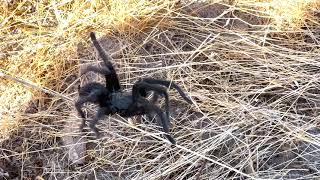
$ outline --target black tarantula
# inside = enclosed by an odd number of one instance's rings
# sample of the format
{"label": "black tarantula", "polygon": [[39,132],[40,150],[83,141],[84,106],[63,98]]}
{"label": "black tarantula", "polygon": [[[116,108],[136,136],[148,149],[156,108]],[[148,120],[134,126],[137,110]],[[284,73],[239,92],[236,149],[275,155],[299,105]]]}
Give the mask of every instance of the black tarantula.
{"label": "black tarantula", "polygon": [[[169,133],[169,128],[170,124],[169,119],[169,97],[166,88],[175,88],[186,101],[191,104],[192,102],[182,90],[179,86],[172,82],[150,78],[139,79],[133,86],[131,92],[123,92],[121,89],[117,74],[113,66],[110,61],[111,57],[103,50],[96,38],[95,34],[92,31],[90,34],[91,40],[99,55],[104,62],[104,67],[89,66],[80,74],[82,75],[90,71],[104,75],[106,80],[106,86],[96,82],[89,83],[82,87],[79,86],[78,92],[79,94],[79,98],[75,104],[75,106],[79,114],[82,117],[81,132],[85,125],[85,115],[81,108],[87,102],[98,104],[99,108],[97,113],[89,124],[89,126],[94,132],[98,139],[99,137],[99,129],[95,126],[98,121],[103,118],[104,115],[111,115],[117,113],[123,117],[127,117],[146,114],[150,118],[150,113],[155,112],[160,118],[164,133],[166,137],[172,144],[176,144],[176,143]],[[155,104],[160,95],[165,98],[165,116],[161,109],[157,106]],[[147,93],[152,91],[154,94],[150,102],[146,97]]]}

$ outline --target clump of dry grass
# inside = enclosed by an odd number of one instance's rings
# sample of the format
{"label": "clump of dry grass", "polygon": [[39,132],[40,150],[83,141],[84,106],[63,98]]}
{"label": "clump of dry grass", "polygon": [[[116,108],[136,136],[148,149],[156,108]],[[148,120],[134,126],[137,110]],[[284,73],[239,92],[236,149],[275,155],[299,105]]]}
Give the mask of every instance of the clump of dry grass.
{"label": "clump of dry grass", "polygon": [[[46,4],[23,2],[17,2],[10,6],[2,5],[1,53],[2,63],[0,69],[6,76],[2,77],[0,105],[3,137],[9,135],[10,139],[2,142],[0,167],[9,173],[11,178],[40,176],[48,179],[59,178],[88,178],[167,179],[260,178],[314,178],[320,175],[319,104],[319,14],[320,4],[315,1],[296,1],[286,6],[278,1],[272,0],[266,2],[241,0],[216,3],[201,3],[164,1],[157,3],[142,1],[111,1],[104,4],[97,1],[79,1],[75,3],[50,1]],[[120,44],[112,53],[124,88],[130,88],[138,77],[151,76],[172,80],[182,86],[196,103],[190,107],[180,99],[175,92],[170,92],[172,101],[171,115],[172,133],[179,143],[175,148],[170,146],[161,138],[159,129],[153,124],[138,118],[130,120],[115,116],[109,117],[98,126],[106,133],[102,140],[91,140],[88,133],[81,142],[86,144],[86,150],[82,167],[70,161],[66,145],[61,143],[60,137],[79,137],[80,133],[61,131],[68,120],[80,121],[72,115],[72,99],[76,98],[75,88],[79,81],[77,72],[80,62],[95,62],[89,59],[93,52],[88,46],[88,31],[97,31],[99,36],[107,34],[117,40]],[[3,126],[9,122],[20,125],[13,131],[11,126]],[[51,89],[45,95],[40,89]],[[17,78],[24,81],[28,88],[22,85]],[[94,108],[89,107],[88,112],[94,113]],[[141,124],[133,123],[137,120],[145,121]],[[22,171],[16,172],[17,166]]]}
{"label": "clump of dry grass", "polygon": [[[125,2],[101,3],[97,1],[77,1],[77,3],[48,1],[47,3],[40,3],[29,1],[23,2],[13,1],[6,3],[2,3],[1,7],[2,13],[0,17],[2,23],[1,34],[1,69],[2,73],[19,78],[26,81],[32,81],[33,84],[40,87],[45,87],[60,92],[65,91],[68,87],[70,74],[74,74],[77,67],[77,45],[85,39],[89,31],[93,30],[106,32],[110,29],[114,28],[121,32],[129,31],[134,33],[133,29],[138,32],[149,23],[147,19],[139,20],[140,16],[150,16],[160,10],[171,4],[166,1],[159,2],[159,5],[151,6],[153,4],[146,2]],[[1,99],[1,113],[2,124],[15,123],[15,113],[23,111],[32,98],[40,101],[40,107],[44,106],[46,97],[40,92],[33,89],[26,88],[21,84],[13,82],[3,77],[1,80],[3,84],[0,90],[2,94]],[[8,128],[2,127],[1,131]]]}
{"label": "clump of dry grass", "polygon": [[242,0],[238,1],[238,5],[247,7],[247,11],[251,11],[248,7],[253,7],[256,9],[262,10],[266,15],[272,18],[271,24],[275,26],[275,28],[279,30],[284,29],[288,30],[290,29],[294,30],[298,30],[308,22],[306,21],[310,21],[317,24],[318,20],[316,13],[319,6],[319,1],[315,0],[297,0],[289,1],[277,0],[257,1],[254,3],[250,3],[250,1]]}

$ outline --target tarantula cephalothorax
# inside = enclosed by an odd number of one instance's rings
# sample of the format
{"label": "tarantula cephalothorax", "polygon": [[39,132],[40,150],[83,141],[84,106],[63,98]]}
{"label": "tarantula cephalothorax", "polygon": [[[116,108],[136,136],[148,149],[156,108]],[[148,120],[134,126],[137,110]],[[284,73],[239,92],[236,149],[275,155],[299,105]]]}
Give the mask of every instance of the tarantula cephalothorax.
{"label": "tarantula cephalothorax", "polygon": [[[191,104],[192,102],[182,90],[179,86],[172,82],[150,78],[139,79],[133,86],[131,92],[125,92],[121,91],[120,84],[115,69],[109,60],[111,59],[100,45],[96,38],[95,34],[91,31],[90,36],[94,46],[97,50],[99,55],[104,62],[105,66],[103,67],[88,66],[81,74],[82,75],[90,71],[104,75],[106,80],[106,86],[96,82],[89,83],[82,87],[79,86],[78,93],[79,91],[79,98],[75,104],[77,110],[83,120],[80,129],[82,130],[85,125],[85,115],[81,108],[82,108],[83,104],[89,102],[97,104],[99,108],[97,113],[89,124],[89,126],[94,132],[98,139],[99,135],[99,129],[95,126],[98,120],[102,119],[104,115],[109,115],[117,113],[123,117],[127,117],[146,114],[150,119],[150,113],[155,112],[160,118],[163,129],[166,137],[173,145],[177,142],[170,136],[169,131],[170,122],[169,121],[169,97],[166,88],[175,88],[186,101]],[[165,98],[165,116],[161,109],[157,106],[155,104],[160,95]],[[146,97],[147,93],[152,91],[154,94],[150,102]]]}

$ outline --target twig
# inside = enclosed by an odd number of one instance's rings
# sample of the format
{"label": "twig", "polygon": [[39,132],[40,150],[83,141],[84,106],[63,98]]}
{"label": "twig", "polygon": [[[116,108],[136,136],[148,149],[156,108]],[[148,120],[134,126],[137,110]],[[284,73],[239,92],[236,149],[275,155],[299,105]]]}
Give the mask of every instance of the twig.
{"label": "twig", "polygon": [[10,75],[6,74],[2,72],[0,72],[0,77],[3,77],[20,83],[24,85],[24,86],[31,87],[31,88],[39,90],[45,93],[50,94],[50,95],[59,97],[65,100],[72,101],[73,101],[73,99],[66,96],[62,94],[56,92],[50,89],[44,87],[40,87],[32,83],[28,82],[25,80],[20,78],[14,77]]}

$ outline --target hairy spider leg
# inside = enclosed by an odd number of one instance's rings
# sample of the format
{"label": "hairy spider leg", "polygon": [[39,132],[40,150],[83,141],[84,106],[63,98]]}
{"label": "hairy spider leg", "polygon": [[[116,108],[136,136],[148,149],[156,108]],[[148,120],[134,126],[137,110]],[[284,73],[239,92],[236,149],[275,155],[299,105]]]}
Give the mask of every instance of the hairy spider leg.
{"label": "hairy spider leg", "polygon": [[100,137],[100,135],[99,131],[100,131],[96,126],[96,125],[100,119],[102,119],[105,115],[109,115],[111,113],[111,109],[108,107],[101,107],[103,108],[99,108],[98,111],[92,121],[90,121],[89,126],[95,134],[97,139],[101,138]]}
{"label": "hairy spider leg", "polygon": [[[154,111],[159,117],[160,118],[163,129],[163,130],[166,134],[165,135],[169,141],[173,144],[175,144],[176,143],[174,139],[170,136],[169,131],[169,104],[169,97],[167,92],[165,88],[159,85],[153,85],[143,82],[137,82],[137,83],[133,85],[132,94],[133,98],[133,102],[137,107],[140,101],[142,107],[147,110],[147,114],[149,114]],[[162,112],[160,108],[149,102],[144,96],[140,94],[141,90],[144,92],[149,91],[154,91],[160,94],[163,94],[165,98],[166,102],[165,101],[166,111],[166,116],[163,116],[164,113]]]}
{"label": "hairy spider leg", "polygon": [[[145,82],[151,84],[157,84],[165,86],[172,89],[172,88],[176,89],[184,100],[191,104],[192,104],[192,103],[191,99],[187,96],[179,86],[173,82],[168,81],[164,80],[160,80],[151,78],[145,78],[141,79],[141,82]],[[156,96],[155,98],[157,98]]]}
{"label": "hairy spider leg", "polygon": [[83,103],[84,104],[88,102],[95,102],[97,97],[97,95],[96,94],[92,94],[90,95],[85,97],[79,98],[79,99],[75,104],[75,106],[82,119],[82,123],[80,127],[80,131],[82,131],[85,125],[86,119],[84,112],[82,110]]}
{"label": "hairy spider leg", "polygon": [[104,75],[110,75],[111,73],[111,71],[106,67],[98,67],[90,65],[88,66],[81,72],[80,76],[81,76],[91,71],[94,72]]}
{"label": "hairy spider leg", "polygon": [[98,103],[100,107],[106,107],[107,105],[105,104],[107,100],[109,92],[107,90],[104,86],[98,83],[89,83],[82,87],[79,87],[79,99],[75,102],[75,106],[77,111],[81,117],[82,119],[82,123],[80,127],[81,132],[82,131],[85,125],[86,119],[84,112],[82,111],[82,107],[85,103],[89,102],[94,103]]}
{"label": "hairy spider leg", "polygon": [[[157,97],[159,93],[165,97],[165,104],[166,116],[168,120],[169,121],[170,121],[169,108],[169,96],[166,89],[163,86],[155,84],[151,84],[144,82],[139,82],[135,84],[139,89],[139,93],[144,92],[150,91],[154,91],[157,95],[156,95]],[[135,92],[133,90],[133,97]],[[144,96],[142,95],[142,97],[146,97]]]}
{"label": "hairy spider leg", "polygon": [[97,50],[100,57],[101,57],[105,64],[108,69],[110,70],[111,74],[105,75],[107,89],[111,92],[115,92],[120,90],[121,89],[119,81],[118,76],[111,62],[110,62],[112,59],[104,50],[99,43],[96,38],[95,33],[91,32],[90,34],[91,40],[93,44]]}
{"label": "hairy spider leg", "polygon": [[151,100],[152,103],[156,103],[159,98],[159,94],[155,92],[152,97]]}
{"label": "hairy spider leg", "polygon": [[160,108],[155,105],[151,103],[146,99],[142,97],[137,101],[141,101],[143,108],[147,110],[148,114],[151,112],[156,112],[156,114],[160,117],[161,123],[158,122],[160,121],[157,121],[158,125],[163,127],[163,132],[165,132],[165,136],[174,146],[176,143],[176,142],[172,136],[170,135],[169,128],[169,122],[164,115],[164,114]]}

